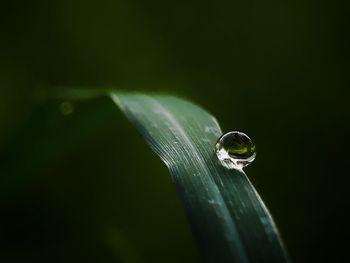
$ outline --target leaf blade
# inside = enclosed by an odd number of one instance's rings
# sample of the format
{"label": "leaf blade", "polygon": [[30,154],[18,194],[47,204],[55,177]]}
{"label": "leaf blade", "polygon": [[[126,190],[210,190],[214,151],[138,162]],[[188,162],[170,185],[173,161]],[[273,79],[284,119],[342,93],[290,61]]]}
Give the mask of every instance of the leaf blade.
{"label": "leaf blade", "polygon": [[272,219],[261,199],[243,172],[236,170],[228,170],[219,163],[213,150],[216,141],[222,132],[215,118],[201,108],[189,102],[175,97],[158,95],[132,94],[112,92],[110,96],[144,137],[149,146],[156,152],[169,168],[173,180],[184,206],[203,255],[207,262],[287,262],[283,247]]}

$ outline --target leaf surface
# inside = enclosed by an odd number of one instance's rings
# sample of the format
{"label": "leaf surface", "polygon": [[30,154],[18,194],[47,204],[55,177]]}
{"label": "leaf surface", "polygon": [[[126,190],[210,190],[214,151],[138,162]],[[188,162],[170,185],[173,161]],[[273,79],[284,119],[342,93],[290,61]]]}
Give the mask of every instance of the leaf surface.
{"label": "leaf surface", "polygon": [[215,118],[198,106],[185,100],[169,96],[111,92],[110,96],[140,133],[148,144],[167,165],[182,202],[203,256],[206,262],[288,262],[276,228],[272,219],[263,202],[243,171],[226,169],[219,162],[214,152],[214,145],[222,132]]}

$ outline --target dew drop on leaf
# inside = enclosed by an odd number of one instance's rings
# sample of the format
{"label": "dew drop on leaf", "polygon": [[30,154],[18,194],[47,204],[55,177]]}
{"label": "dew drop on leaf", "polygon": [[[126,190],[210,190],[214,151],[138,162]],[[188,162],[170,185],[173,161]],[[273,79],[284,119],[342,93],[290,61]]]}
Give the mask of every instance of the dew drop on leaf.
{"label": "dew drop on leaf", "polygon": [[255,145],[251,139],[245,134],[241,132],[235,131],[231,131],[221,136],[218,140],[215,147],[216,154],[222,165],[229,169],[241,169],[253,162],[256,156]]}

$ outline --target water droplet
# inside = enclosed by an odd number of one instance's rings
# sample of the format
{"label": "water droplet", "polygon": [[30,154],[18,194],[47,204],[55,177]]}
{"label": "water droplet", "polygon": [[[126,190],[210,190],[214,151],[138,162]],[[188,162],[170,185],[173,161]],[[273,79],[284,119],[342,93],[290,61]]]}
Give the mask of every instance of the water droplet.
{"label": "water droplet", "polygon": [[217,142],[215,148],[217,157],[221,161],[222,165],[229,169],[241,169],[253,162],[256,156],[255,145],[251,139],[245,134],[241,132],[236,131],[232,131],[225,134],[220,137]]}
{"label": "water droplet", "polygon": [[74,104],[71,102],[67,101],[60,103],[60,110],[62,114],[68,116],[66,115],[71,115],[74,111]]}

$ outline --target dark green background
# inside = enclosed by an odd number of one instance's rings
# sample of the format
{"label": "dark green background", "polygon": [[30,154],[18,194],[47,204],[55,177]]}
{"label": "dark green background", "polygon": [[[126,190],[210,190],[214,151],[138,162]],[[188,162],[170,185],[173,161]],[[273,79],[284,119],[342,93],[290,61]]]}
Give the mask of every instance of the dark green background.
{"label": "dark green background", "polygon": [[199,256],[166,168],[147,147],[137,133],[108,98],[100,98],[89,101],[74,101],[74,112],[66,116],[60,110],[62,99],[47,99],[60,86],[87,88],[115,87],[121,90],[157,91],[178,95],[196,102],[216,116],[225,131],[240,129],[256,140],[258,152],[257,159],[246,171],[272,213],[281,232],[291,258],[295,262],[339,262],[348,253],[349,221],[348,175],[349,93],[349,5],[340,1],[292,0],[276,1],[202,1],[116,0],[84,1],[80,0],[20,1],[1,1],[0,9],[0,258],[2,262],[199,262]]}

